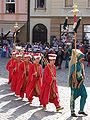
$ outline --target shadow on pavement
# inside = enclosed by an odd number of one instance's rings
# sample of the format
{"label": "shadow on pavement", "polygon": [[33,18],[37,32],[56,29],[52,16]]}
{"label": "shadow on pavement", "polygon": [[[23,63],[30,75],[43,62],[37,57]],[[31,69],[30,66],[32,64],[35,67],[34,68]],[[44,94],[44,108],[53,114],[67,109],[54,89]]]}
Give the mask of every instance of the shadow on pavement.
{"label": "shadow on pavement", "polygon": [[[18,96],[17,98],[14,93],[11,92],[8,84],[4,84],[0,85],[0,103],[2,103],[9,102],[6,104],[1,108],[4,113],[11,109],[11,108],[15,108],[22,105],[26,103],[25,101],[18,100]],[[3,97],[2,98],[2,96],[3,96]]]}
{"label": "shadow on pavement", "polygon": [[[12,118],[15,119],[23,114],[24,114],[30,111],[31,110],[39,108],[38,106],[30,106],[29,102],[28,104],[25,104],[16,109],[16,111],[11,114]],[[7,119],[10,120],[11,120],[11,116],[10,118]]]}
{"label": "shadow on pavement", "polygon": [[[52,116],[50,115],[55,115],[57,112],[44,111],[42,108],[41,110],[39,110],[32,114],[30,118],[27,120],[41,120],[45,117]],[[61,113],[61,112],[60,111],[60,113]],[[48,120],[49,120],[49,119],[48,118]]]}
{"label": "shadow on pavement", "polygon": [[4,105],[1,109],[2,109],[4,113],[11,109],[13,109],[17,107],[22,106],[26,103],[25,101],[17,100],[11,100],[8,104]]}
{"label": "shadow on pavement", "polygon": [[4,84],[0,85],[0,95],[5,95],[11,93],[11,92],[10,88],[8,84]]}
{"label": "shadow on pavement", "polygon": [[83,117],[78,116],[80,117],[71,117],[70,115],[70,117],[65,120],[83,120]]}
{"label": "shadow on pavement", "polygon": [[3,95],[3,97],[0,97],[0,104],[2,102],[9,101],[17,98],[13,95],[15,94],[11,92],[8,84],[3,84],[1,85],[0,86],[0,95]]}
{"label": "shadow on pavement", "polygon": [[5,84],[0,85],[0,91],[3,90],[9,90],[9,85],[7,83]]}
{"label": "shadow on pavement", "polygon": [[18,98],[15,96],[14,97],[14,93],[13,95],[8,95],[4,97],[0,98],[0,103],[10,101]]}
{"label": "shadow on pavement", "polygon": [[17,98],[13,95],[15,94],[11,92],[10,89],[9,85],[7,84],[3,84],[1,85],[0,86],[0,95],[3,95],[3,97],[0,97],[0,102],[1,102],[12,100]]}

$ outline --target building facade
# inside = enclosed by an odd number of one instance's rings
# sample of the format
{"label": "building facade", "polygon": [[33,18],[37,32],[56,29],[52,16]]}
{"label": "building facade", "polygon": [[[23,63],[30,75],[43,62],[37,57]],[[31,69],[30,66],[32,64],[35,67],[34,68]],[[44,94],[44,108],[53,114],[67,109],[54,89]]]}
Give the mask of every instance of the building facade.
{"label": "building facade", "polygon": [[[50,0],[30,0],[30,43],[41,42],[43,43],[51,41],[53,37],[58,37],[56,38],[61,39],[61,36],[63,32],[63,29],[62,29],[66,16],[68,16],[68,23],[69,33],[71,37],[70,38],[71,40],[73,33],[72,31],[73,27],[73,14],[71,11],[73,8],[73,4],[76,3],[80,12],[77,15],[77,19],[78,21],[79,17],[82,17],[81,23],[78,29],[77,35],[77,39],[78,41],[89,42],[90,44],[90,0]],[[26,38],[27,32],[26,34],[27,28],[27,23],[26,25],[27,19],[27,10],[28,0],[0,0],[0,32],[1,36],[3,32],[4,36],[9,30],[10,32],[9,36],[10,35],[11,37],[16,28],[15,29],[15,24],[17,21],[18,25],[18,30],[20,27],[20,32],[18,35],[18,37],[19,41],[24,42],[26,42]]]}
{"label": "building facade", "polygon": [[61,39],[61,35],[63,31],[62,32],[62,27],[64,23],[66,15],[67,17],[68,15],[68,22],[69,32],[72,36],[73,32],[72,34],[74,20],[73,19],[73,13],[70,11],[73,9],[73,5],[75,2],[78,6],[79,12],[77,15],[77,19],[78,21],[79,17],[82,17],[81,23],[78,29],[77,34],[77,39],[78,41],[89,42],[90,44],[90,0],[57,0],[31,0],[30,3],[30,42],[40,42],[41,40],[42,44],[44,42],[50,42],[51,39],[56,36],[57,38]]}
{"label": "building facade", "polygon": [[[4,35],[8,33],[9,30],[10,32],[11,33],[7,36],[11,36],[12,38],[12,36],[15,31],[15,29],[19,29],[22,28],[23,30],[23,27],[27,20],[27,0],[0,0],[0,34],[4,33],[2,34]],[[22,35],[19,35],[19,38],[22,39],[22,36]],[[17,26],[14,25],[17,23]],[[23,35],[23,37],[25,37],[25,35]],[[21,29],[20,33],[22,31]]]}

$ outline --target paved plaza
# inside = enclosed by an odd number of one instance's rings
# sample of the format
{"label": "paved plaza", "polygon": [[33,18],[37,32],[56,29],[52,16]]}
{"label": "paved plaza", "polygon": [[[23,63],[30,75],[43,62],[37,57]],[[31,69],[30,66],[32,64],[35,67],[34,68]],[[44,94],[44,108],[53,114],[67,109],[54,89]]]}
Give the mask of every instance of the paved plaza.
{"label": "paved plaza", "polygon": [[[70,115],[70,107],[69,109],[70,103],[70,88],[68,86],[68,78],[67,80],[68,69],[65,69],[64,67],[64,63],[63,61],[63,66],[61,70],[57,70],[57,80],[59,91],[60,98],[61,102],[60,102],[62,107],[63,105],[65,109],[60,112],[56,112],[55,110],[55,106],[52,104],[51,103],[47,105],[47,112],[46,110],[45,112],[39,104],[38,98],[35,98],[32,103],[31,106],[29,103],[26,98],[22,101],[21,99],[16,96],[15,95],[15,94],[10,91],[10,86],[7,84],[8,80],[8,73],[5,68],[6,64],[8,60],[8,58],[4,59],[0,59],[0,120],[90,120],[90,80],[90,67],[87,67],[85,62],[85,71],[86,75],[85,84],[87,89],[88,95],[87,102],[85,108],[85,112],[89,114],[88,115],[87,117],[79,116],[76,118],[72,118]],[[80,98],[76,100],[76,113],[78,113],[79,109]]]}

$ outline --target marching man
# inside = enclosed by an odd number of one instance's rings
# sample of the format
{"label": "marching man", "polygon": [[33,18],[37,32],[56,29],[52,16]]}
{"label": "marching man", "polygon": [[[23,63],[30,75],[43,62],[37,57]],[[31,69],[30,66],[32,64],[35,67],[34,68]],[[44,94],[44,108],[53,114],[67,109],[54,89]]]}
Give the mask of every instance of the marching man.
{"label": "marching man", "polygon": [[28,79],[29,71],[29,67],[31,70],[32,62],[30,62],[31,56],[29,53],[25,53],[24,56],[23,61],[21,63],[19,69],[20,67],[19,75],[20,73],[20,76],[18,80],[18,83],[16,89],[16,93],[15,91],[16,95],[18,95],[23,99],[24,98],[24,94],[26,91],[26,86]]}
{"label": "marching man", "polygon": [[42,83],[42,66],[39,64],[41,57],[40,53],[35,53],[34,55],[34,59],[35,59],[33,63],[32,68],[29,68],[29,73],[28,80],[26,88],[26,96],[31,104],[32,101],[33,99],[33,96],[38,97],[40,98],[40,94]]}
{"label": "marching man", "polygon": [[55,107],[56,107],[56,111],[62,110],[64,108],[60,106],[59,102],[59,98],[58,89],[56,81],[56,68],[54,64],[55,64],[56,56],[58,55],[54,54],[49,54],[49,59],[50,63],[47,64],[44,70],[43,81],[42,89],[41,92],[40,97],[40,101],[43,106],[44,109],[46,109],[46,106],[49,102],[54,103]]}
{"label": "marching man", "polygon": [[16,56],[16,51],[13,51],[12,54],[11,58],[8,62],[6,66],[6,68],[9,72],[9,79],[8,84],[10,84],[12,80],[13,71],[14,67],[14,64]]}
{"label": "marching man", "polygon": [[19,68],[21,62],[23,62],[21,60],[22,54],[18,53],[17,52],[15,61],[14,64],[13,68],[14,66],[13,71],[12,75],[13,74],[11,85],[11,91],[15,92],[16,88],[19,78],[20,74],[19,73],[20,68],[19,70],[20,66]]}
{"label": "marching man", "polygon": [[79,114],[83,114],[81,115],[87,116],[87,115],[84,111],[84,107],[86,102],[87,94],[86,89],[84,85],[85,74],[84,71],[84,63],[83,65],[84,59],[84,55],[80,50],[76,49],[76,60],[77,58],[76,62],[76,66],[75,63],[75,49],[73,49],[72,52],[72,54],[69,67],[69,85],[71,88],[71,97],[70,102],[71,116],[73,117],[77,117],[77,115],[75,113],[75,103],[76,97],[77,99],[80,95],[81,96],[80,103],[80,109],[78,113]]}

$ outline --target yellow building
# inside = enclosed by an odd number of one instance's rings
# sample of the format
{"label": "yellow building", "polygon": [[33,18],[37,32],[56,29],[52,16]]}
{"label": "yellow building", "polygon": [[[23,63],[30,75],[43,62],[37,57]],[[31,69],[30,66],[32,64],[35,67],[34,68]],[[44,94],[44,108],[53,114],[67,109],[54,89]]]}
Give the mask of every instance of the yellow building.
{"label": "yellow building", "polygon": [[50,42],[50,39],[55,36],[60,39],[61,39],[62,29],[63,24],[66,16],[68,16],[69,20],[68,18],[69,33],[73,34],[72,33],[73,25],[73,13],[70,11],[73,9],[73,5],[75,2],[78,6],[79,11],[80,11],[77,15],[77,19],[78,21],[79,17],[82,17],[81,25],[79,26],[77,34],[77,40],[83,41],[88,40],[86,41],[90,42],[90,0],[31,0],[30,3],[30,24],[30,42],[40,42],[38,41],[45,42]]}

